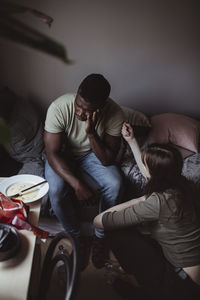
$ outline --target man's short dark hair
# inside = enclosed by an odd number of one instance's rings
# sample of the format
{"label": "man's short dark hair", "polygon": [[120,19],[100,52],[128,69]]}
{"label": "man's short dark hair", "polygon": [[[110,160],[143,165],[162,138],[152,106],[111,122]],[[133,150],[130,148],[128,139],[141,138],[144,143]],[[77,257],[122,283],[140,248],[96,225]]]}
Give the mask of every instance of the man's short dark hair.
{"label": "man's short dark hair", "polygon": [[99,74],[90,74],[82,81],[79,87],[78,92],[80,95],[86,102],[103,104],[107,99],[108,98],[110,93],[111,87],[109,83],[104,77],[103,75]]}

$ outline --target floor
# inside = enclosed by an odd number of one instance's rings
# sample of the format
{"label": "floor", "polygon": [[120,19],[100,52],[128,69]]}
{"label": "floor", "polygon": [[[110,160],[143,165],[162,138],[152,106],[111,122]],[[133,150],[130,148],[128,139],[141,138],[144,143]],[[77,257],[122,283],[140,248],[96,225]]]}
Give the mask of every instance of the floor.
{"label": "floor", "polygon": [[92,265],[91,260],[86,270],[81,273],[80,284],[77,291],[76,295],[75,300],[100,300],[104,299],[115,300],[121,300],[125,298],[120,297],[114,289],[111,284],[112,279],[110,274],[107,272],[105,268],[101,269],[97,269]]}
{"label": "floor", "polygon": [[[96,269],[93,265],[90,258],[88,266],[81,274],[79,283],[73,300],[100,300],[104,299],[115,300],[124,300],[114,289],[111,284],[116,273],[111,272],[104,268],[100,269]],[[63,231],[59,223],[55,221],[53,223],[48,219],[40,219],[39,227],[50,231],[50,232],[55,234],[56,232]],[[51,297],[47,297],[50,300],[50,298],[55,299],[54,292],[55,291],[51,291]],[[62,299],[63,296],[61,292],[60,299],[58,298],[58,294],[56,291],[56,299],[58,300]],[[114,257],[111,253],[111,260],[116,261]]]}

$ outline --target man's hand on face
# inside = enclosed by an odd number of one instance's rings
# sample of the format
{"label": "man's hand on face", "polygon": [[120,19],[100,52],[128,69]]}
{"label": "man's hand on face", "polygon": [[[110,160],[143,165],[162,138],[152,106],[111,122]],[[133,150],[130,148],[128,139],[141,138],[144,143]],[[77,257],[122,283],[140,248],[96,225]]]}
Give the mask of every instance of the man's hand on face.
{"label": "man's hand on face", "polygon": [[96,133],[95,132],[95,127],[97,123],[100,111],[99,110],[98,108],[96,111],[95,111],[91,114],[87,113],[86,127],[85,128],[86,132],[88,135]]}
{"label": "man's hand on face", "polygon": [[95,205],[97,201],[97,197],[87,186],[82,183],[79,182],[78,186],[73,190],[75,190],[75,194],[77,198],[80,202],[83,205],[87,205],[85,206],[91,205]]}

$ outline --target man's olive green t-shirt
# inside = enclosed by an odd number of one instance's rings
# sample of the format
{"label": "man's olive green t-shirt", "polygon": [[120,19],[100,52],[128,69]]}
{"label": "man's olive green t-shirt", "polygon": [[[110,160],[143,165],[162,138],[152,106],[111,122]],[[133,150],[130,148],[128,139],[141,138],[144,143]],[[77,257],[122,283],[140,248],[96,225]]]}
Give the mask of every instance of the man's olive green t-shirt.
{"label": "man's olive green t-shirt", "polygon": [[[91,148],[89,140],[85,130],[86,122],[78,120],[75,114],[75,107],[74,103],[76,94],[65,94],[52,102],[47,112],[45,124],[45,131],[52,133],[57,133],[64,132],[66,136],[67,141],[67,145],[70,151],[73,155],[81,155],[89,152]],[[102,137],[104,133],[106,133],[112,136],[120,136],[121,132],[122,125],[124,120],[124,115],[122,110],[119,105],[109,98],[108,98],[105,105],[100,114],[95,128],[98,135]]]}
{"label": "man's olive green t-shirt", "polygon": [[110,230],[124,228],[143,223],[149,224],[148,227],[153,237],[161,246],[164,254],[166,258],[173,266],[182,268],[194,266],[200,264],[200,225],[192,205],[187,205],[183,210],[181,218],[177,215],[177,199],[181,194],[174,190],[167,190],[166,192],[160,193],[154,193],[146,199],[146,200],[120,211],[109,212],[104,214],[102,220],[105,230]]}

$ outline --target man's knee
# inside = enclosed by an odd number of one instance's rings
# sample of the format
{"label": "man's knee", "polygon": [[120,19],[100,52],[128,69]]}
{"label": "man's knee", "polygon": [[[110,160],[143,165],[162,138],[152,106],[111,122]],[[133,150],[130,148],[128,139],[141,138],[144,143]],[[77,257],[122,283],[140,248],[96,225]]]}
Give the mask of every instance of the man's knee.
{"label": "man's knee", "polygon": [[57,184],[53,184],[49,186],[49,193],[51,197],[56,198],[60,198],[60,195],[61,197],[64,191],[63,187],[61,186],[55,185]]}
{"label": "man's knee", "polygon": [[66,207],[66,202],[67,202],[72,198],[72,194],[70,189],[63,185],[59,185],[53,184],[55,185],[51,185],[51,187],[49,189],[49,197],[52,205],[54,206],[56,205],[61,206],[65,205]]}
{"label": "man's knee", "polygon": [[110,193],[113,197],[114,198],[118,198],[121,192],[123,186],[123,182],[122,177],[120,174],[121,173],[118,173],[114,174],[108,178],[106,185],[106,187],[105,187]]}

